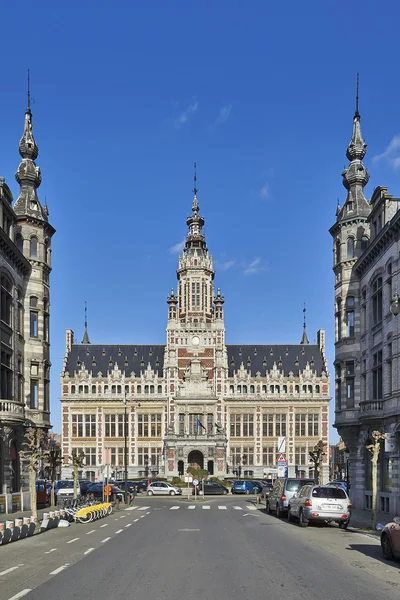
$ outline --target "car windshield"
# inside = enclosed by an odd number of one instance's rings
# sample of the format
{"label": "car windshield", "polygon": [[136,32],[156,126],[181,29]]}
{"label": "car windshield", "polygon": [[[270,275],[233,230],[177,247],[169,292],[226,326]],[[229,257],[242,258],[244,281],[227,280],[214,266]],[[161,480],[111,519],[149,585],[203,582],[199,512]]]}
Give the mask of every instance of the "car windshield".
{"label": "car windshield", "polygon": [[345,499],[346,495],[345,491],[339,487],[319,487],[313,489],[312,493],[312,497],[324,498],[341,499]]}
{"label": "car windshield", "polygon": [[286,490],[289,491],[296,491],[301,487],[308,484],[312,484],[315,482],[312,480],[298,480],[294,479],[292,480],[288,480],[286,486]]}
{"label": "car windshield", "polygon": [[63,480],[56,482],[56,487],[59,488],[73,488],[74,486],[74,482],[71,480]]}

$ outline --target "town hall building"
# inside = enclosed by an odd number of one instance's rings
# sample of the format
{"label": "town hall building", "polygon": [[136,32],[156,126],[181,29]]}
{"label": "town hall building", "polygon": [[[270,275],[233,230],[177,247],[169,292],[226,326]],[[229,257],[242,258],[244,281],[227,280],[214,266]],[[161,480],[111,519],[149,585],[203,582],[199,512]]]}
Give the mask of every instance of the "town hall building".
{"label": "town hall building", "polygon": [[[123,479],[126,446],[129,477],[156,476],[168,478],[182,477],[190,465],[206,469],[211,476],[276,477],[278,461],[289,476],[312,474],[309,453],[320,439],[328,446],[329,376],[325,351],[325,331],[318,330],[317,344],[309,343],[304,322],[302,340],[296,344],[227,344],[224,320],[224,296],[214,286],[215,273],[203,230],[205,220],[200,214],[195,186],[191,214],[187,219],[188,233],[177,271],[178,285],[168,296],[167,334],[165,344],[129,345],[90,343],[86,324],[82,342],[76,342],[72,330],[66,331],[66,352],[61,378],[62,426],[62,454],[69,457],[74,449],[83,451],[86,459],[80,475],[96,480],[104,479],[107,461],[111,463],[110,474]],[[328,482],[328,453],[323,464],[323,480]],[[66,462],[62,476],[71,476],[71,467]]]}

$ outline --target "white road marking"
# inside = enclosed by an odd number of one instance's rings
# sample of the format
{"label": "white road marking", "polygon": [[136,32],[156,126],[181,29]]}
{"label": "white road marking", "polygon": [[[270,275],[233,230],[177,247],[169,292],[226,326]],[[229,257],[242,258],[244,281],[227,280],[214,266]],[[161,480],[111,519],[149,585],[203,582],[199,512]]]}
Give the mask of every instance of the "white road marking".
{"label": "white road marking", "polygon": [[124,529],[120,529],[118,530],[114,533],[118,534],[122,532],[123,530]]}
{"label": "white road marking", "polygon": [[233,506],[233,509],[238,510],[242,510],[242,507],[238,506]]}
{"label": "white road marking", "polygon": [[177,506],[173,506],[169,508],[171,509],[169,510],[177,510],[181,507]]}
{"label": "white road marking", "polygon": [[8,600],[17,600],[20,598],[21,598],[26,595],[32,591],[31,589],[25,589],[23,590],[12,597]]}
{"label": "white road marking", "polygon": [[46,554],[49,554],[57,550],[56,548],[53,548],[48,551],[43,552]]}
{"label": "white road marking", "polygon": [[94,549],[95,548],[90,548],[84,552],[84,555],[86,555],[93,551]]}
{"label": "white road marking", "polygon": [[217,507],[219,508],[217,509],[223,510],[227,510],[227,507],[222,505]]}
{"label": "white road marking", "polygon": [[71,540],[65,543],[69,544],[79,540],[81,538],[75,538]]}
{"label": "white road marking", "polygon": [[195,509],[195,505],[190,505],[189,504],[188,509],[191,510]]}
{"label": "white road marking", "polygon": [[135,519],[134,522],[140,521],[139,520],[139,519]]}
{"label": "white road marking", "polygon": [[108,524],[104,524],[99,527],[103,528],[105,527],[108,526]]}
{"label": "white road marking", "polygon": [[22,566],[24,566],[23,564],[19,564],[15,566],[9,568],[4,571],[0,572],[0,576],[7,574],[17,569]]}
{"label": "white road marking", "polygon": [[200,531],[200,529],[190,529],[186,528],[184,529],[178,529],[178,532],[193,532]]}
{"label": "white road marking", "polygon": [[58,568],[51,572],[50,571],[50,575],[55,575],[59,573],[69,566],[69,563],[66,564]]}
{"label": "white road marking", "polygon": [[119,519],[126,518],[126,515],[123,515],[119,517],[121,518]]}
{"label": "white road marking", "polygon": [[125,525],[125,528],[127,528],[131,526],[133,524],[131,523],[127,523],[129,524]]}
{"label": "white road marking", "polygon": [[142,515],[141,514],[140,519],[145,517],[147,515]]}
{"label": "white road marking", "polygon": [[89,535],[95,532],[97,530],[92,530],[88,532],[87,531],[86,535]]}
{"label": "white road marking", "polygon": [[203,508],[202,509],[206,510],[211,508],[210,505],[205,505],[201,507]]}
{"label": "white road marking", "polygon": [[150,511],[145,514],[147,515],[151,514],[150,513]]}
{"label": "white road marking", "polygon": [[247,509],[253,511],[258,510],[256,506],[248,506]]}
{"label": "white road marking", "polygon": [[106,538],[105,539],[100,542],[103,543],[104,543],[110,540],[112,538],[108,537]]}
{"label": "white road marking", "polygon": [[137,506],[133,506],[131,507],[125,508],[124,510],[128,511],[132,511],[138,508]]}
{"label": "white road marking", "polygon": [[147,510],[151,507],[147,506],[142,507],[138,508],[139,511],[142,511]]}

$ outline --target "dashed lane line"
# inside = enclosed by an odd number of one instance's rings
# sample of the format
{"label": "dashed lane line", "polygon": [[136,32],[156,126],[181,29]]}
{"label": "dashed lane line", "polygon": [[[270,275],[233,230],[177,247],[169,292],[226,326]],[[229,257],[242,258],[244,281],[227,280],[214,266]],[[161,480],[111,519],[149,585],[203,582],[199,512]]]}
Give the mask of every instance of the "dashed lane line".
{"label": "dashed lane line", "polygon": [[108,524],[104,524],[100,526],[100,528],[104,528],[104,527],[108,526]]}
{"label": "dashed lane line", "polygon": [[114,533],[118,534],[122,532],[123,530],[124,529],[120,529],[118,530]]}
{"label": "dashed lane line", "polygon": [[139,520],[139,519],[135,519],[134,522],[140,521]]}
{"label": "dashed lane line", "polygon": [[86,555],[93,551],[94,549],[95,548],[90,548],[84,552],[84,555]]}
{"label": "dashed lane line", "polygon": [[88,532],[86,532],[86,535],[89,535],[95,532],[97,530],[92,530]]}
{"label": "dashed lane line", "polygon": [[49,554],[57,550],[56,548],[53,548],[49,550],[44,552],[45,554]]}
{"label": "dashed lane line", "polygon": [[74,543],[74,542],[79,540],[81,538],[76,537],[78,538],[75,538],[66,542],[68,544]]}
{"label": "dashed lane line", "polygon": [[125,525],[125,528],[129,528],[132,524],[133,523],[127,523],[129,524]]}
{"label": "dashed lane line", "polygon": [[19,564],[5,570],[1,572],[0,571],[0,576],[2,576],[7,574],[19,568],[20,567],[24,566],[23,564]]}
{"label": "dashed lane line", "polygon": [[103,543],[104,543],[110,540],[111,538],[112,537],[108,537],[104,539],[100,542]]}
{"label": "dashed lane line", "polygon": [[69,563],[65,563],[67,564],[63,565],[51,572],[50,571],[50,575],[56,575],[65,569],[69,566]]}
{"label": "dashed lane line", "polygon": [[9,600],[17,600],[20,598],[21,598],[26,595],[32,591],[31,589],[25,589],[10,598]]}

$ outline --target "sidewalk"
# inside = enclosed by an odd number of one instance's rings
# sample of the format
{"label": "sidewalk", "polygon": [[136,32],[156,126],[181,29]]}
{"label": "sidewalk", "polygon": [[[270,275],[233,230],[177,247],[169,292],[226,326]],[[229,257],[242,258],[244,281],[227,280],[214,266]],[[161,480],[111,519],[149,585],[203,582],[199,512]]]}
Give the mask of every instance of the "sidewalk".
{"label": "sidewalk", "polygon": [[[371,523],[372,515],[371,510],[361,509],[352,508],[350,522],[350,527],[362,529],[367,529],[371,528]],[[395,515],[387,513],[378,512],[376,522],[385,525],[392,520]]]}

